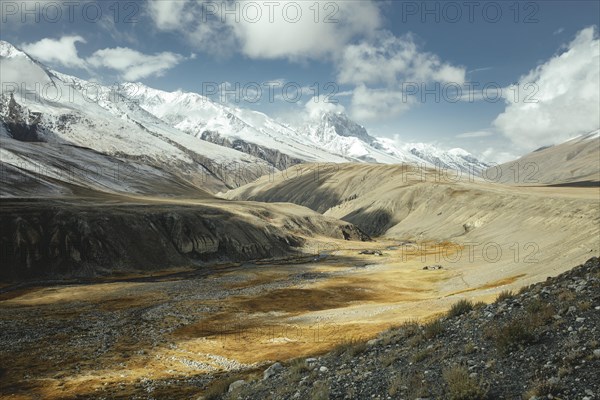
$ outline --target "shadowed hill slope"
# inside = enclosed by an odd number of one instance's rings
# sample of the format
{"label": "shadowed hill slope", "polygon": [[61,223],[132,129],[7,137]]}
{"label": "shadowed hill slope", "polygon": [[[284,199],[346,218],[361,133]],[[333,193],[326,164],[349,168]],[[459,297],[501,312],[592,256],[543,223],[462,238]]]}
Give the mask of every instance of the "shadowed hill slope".
{"label": "shadowed hill slope", "polygon": [[91,277],[125,272],[162,270],[173,267],[189,267],[207,261],[239,261],[301,255],[308,238],[318,237],[354,240],[367,240],[366,236],[351,224],[326,217],[300,206],[247,204],[213,199],[176,201],[163,199],[103,197],[94,198],[53,200],[5,199],[0,204],[2,266],[0,276],[1,281],[16,281],[24,279],[49,279],[79,277]]}

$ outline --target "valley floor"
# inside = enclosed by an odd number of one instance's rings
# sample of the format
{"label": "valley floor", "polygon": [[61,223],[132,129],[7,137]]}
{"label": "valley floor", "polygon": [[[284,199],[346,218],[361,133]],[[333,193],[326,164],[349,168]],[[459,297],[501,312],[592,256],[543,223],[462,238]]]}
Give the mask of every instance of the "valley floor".
{"label": "valley floor", "polygon": [[[428,319],[444,311],[459,299],[491,301],[499,291],[516,288],[526,283],[544,280],[549,269],[529,268],[523,259],[516,264],[508,250],[498,264],[483,260],[477,251],[471,260],[462,246],[447,242],[419,242],[385,239],[365,243],[326,239],[312,248],[313,257],[276,264],[235,264],[209,270],[181,270],[174,274],[154,273],[152,277],[129,277],[111,282],[40,287],[4,292],[0,298],[0,397],[15,399],[44,398],[197,398],[224,371],[238,371],[249,376],[259,373],[274,361],[323,353],[342,343],[369,339],[386,329],[412,319]],[[438,266],[443,269],[423,270],[425,266]],[[485,268],[486,274],[472,273]]]}

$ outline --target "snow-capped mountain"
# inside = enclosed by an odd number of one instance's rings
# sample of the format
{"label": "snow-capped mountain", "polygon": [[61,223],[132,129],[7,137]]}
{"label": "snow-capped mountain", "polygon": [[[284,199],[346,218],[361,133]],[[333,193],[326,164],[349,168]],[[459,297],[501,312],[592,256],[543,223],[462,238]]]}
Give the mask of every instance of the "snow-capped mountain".
{"label": "snow-capped mountain", "polygon": [[445,151],[438,148],[430,144],[420,143],[407,143],[401,147],[404,151],[409,152],[423,160],[438,167],[456,170],[459,171],[472,173],[476,175],[491,166],[479,160],[466,150],[459,148],[455,148]]}
{"label": "snow-capped mountain", "polygon": [[385,138],[377,138],[370,135],[364,127],[351,120],[345,113],[328,112],[323,114],[318,121],[307,123],[302,129],[311,140],[329,151],[366,162],[387,163],[414,163],[477,174],[490,166],[481,161],[465,150],[458,148],[445,151],[433,145],[421,143],[408,143],[398,146],[393,140]]}
{"label": "snow-capped mountain", "polygon": [[122,85],[122,94],[136,102],[142,108],[177,129],[198,138],[245,152],[261,158],[281,170],[301,162],[348,162],[352,159],[324,150],[317,145],[306,140],[297,131],[283,125],[262,113],[245,109],[226,106],[212,101],[206,97],[199,94],[179,91],[167,92],[150,88],[140,83]]}
{"label": "snow-capped mountain", "polygon": [[417,163],[478,173],[489,166],[462,149],[445,152],[433,146],[417,144],[410,148],[396,146],[392,141],[371,136],[364,127],[353,121],[344,113],[324,112],[318,120],[308,120],[304,126],[296,128],[281,124],[263,113],[216,103],[199,94],[179,91],[167,92],[150,88],[140,83],[122,85],[123,96],[133,99],[145,110],[176,128],[198,138],[245,152],[263,159],[279,170],[301,162],[370,162],[391,164],[396,163]]}
{"label": "snow-capped mountain", "polygon": [[[216,191],[238,186],[253,180],[271,170],[271,166],[262,159],[192,137],[149,113],[121,94],[118,88],[107,87],[53,71],[8,43],[0,41],[0,56],[3,92],[0,96],[0,134],[3,140],[1,157],[2,165],[7,166],[15,173],[39,175],[39,171],[54,171],[63,167],[46,157],[50,152],[73,147],[86,150],[85,158],[80,152],[71,152],[73,157],[83,157],[81,160],[67,160],[76,171],[70,175],[86,176],[86,181],[67,182],[111,191],[128,192],[152,191],[152,185],[141,185],[139,181],[151,176],[154,185],[158,180],[164,192],[180,192],[185,188],[192,192],[200,188]],[[112,171],[123,169],[124,165],[137,172],[135,178],[113,177]],[[101,171],[92,178],[84,171],[90,167],[89,152],[94,154],[94,166]]]}
{"label": "snow-capped mountain", "polygon": [[332,163],[354,162],[397,163],[417,163],[477,172],[486,166],[461,149],[445,152],[429,145],[397,146],[392,140],[373,137],[361,126],[342,113],[326,113],[298,128],[285,125],[262,113],[217,103],[202,95],[180,91],[167,92],[151,88],[139,83],[127,83],[113,87],[104,86],[52,70],[7,42],[0,41],[0,61],[2,65],[2,92],[0,96],[0,136],[3,142],[0,162],[14,174],[34,175],[34,170],[48,171],[59,168],[61,151],[73,158],[63,162],[80,172],[91,165],[102,171],[123,168],[123,164],[141,173],[135,178],[107,179],[106,173],[74,179],[70,184],[120,192],[149,192],[157,181],[163,181],[161,190],[175,192],[200,190],[217,191],[239,186],[266,174],[305,162]]}
{"label": "snow-capped mountain", "polygon": [[342,113],[326,112],[316,121],[310,121],[299,129],[304,134],[307,139],[326,150],[336,154],[340,154],[347,157],[364,162],[384,163],[389,164],[406,162],[417,163],[424,161],[407,153],[398,150],[394,153],[386,150],[387,148],[380,140],[371,136],[364,127],[351,120],[346,114]]}

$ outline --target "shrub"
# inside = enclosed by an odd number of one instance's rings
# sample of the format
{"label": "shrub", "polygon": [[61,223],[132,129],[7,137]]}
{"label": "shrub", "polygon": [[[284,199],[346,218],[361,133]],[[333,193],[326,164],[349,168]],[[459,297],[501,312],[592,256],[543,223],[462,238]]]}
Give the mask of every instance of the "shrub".
{"label": "shrub", "polygon": [[558,382],[547,381],[537,380],[532,386],[524,395],[523,398],[529,399],[532,397],[543,397],[545,398],[549,395],[556,396],[560,392],[562,387]]}
{"label": "shrub", "polygon": [[408,392],[407,395],[408,398],[426,398],[430,396],[430,391],[427,382],[424,378],[424,375],[421,373],[413,373],[406,376],[405,381],[407,381]]}
{"label": "shrub", "polygon": [[400,393],[399,392],[402,386],[403,381],[401,377],[399,375],[395,375],[390,381],[390,383],[388,387],[388,394],[393,397]]}
{"label": "shrub", "polygon": [[224,379],[216,380],[212,382],[204,393],[204,398],[207,400],[218,400],[228,391],[229,387],[233,382],[237,380],[236,378],[228,378]]}
{"label": "shrub", "polygon": [[526,311],[531,314],[539,312],[542,309],[543,305],[542,301],[539,299],[532,299],[525,307]]}
{"label": "shrub", "polygon": [[389,351],[385,353],[380,357],[380,360],[383,366],[386,367],[391,365],[396,361],[397,357],[393,352]]}
{"label": "shrub", "polygon": [[469,342],[465,344],[464,349],[464,353],[466,354],[470,354],[474,352],[475,352],[476,348],[475,344],[473,342]]}
{"label": "shrub", "polygon": [[585,353],[578,349],[572,349],[565,355],[563,359],[563,363],[567,366],[575,365],[578,364],[585,355]]}
{"label": "shrub", "polygon": [[399,328],[402,332],[405,338],[407,338],[415,335],[419,333],[420,333],[421,329],[419,324],[417,320],[408,320],[404,322],[403,323]]}
{"label": "shrub", "polygon": [[473,308],[473,304],[470,300],[462,299],[457,302],[453,304],[447,314],[449,318],[451,318],[456,317],[471,311]]}
{"label": "shrub", "polygon": [[310,396],[311,400],[329,400],[330,395],[330,391],[328,385],[324,382],[319,382],[314,385]]}
{"label": "shrub", "polygon": [[482,301],[477,301],[473,306],[474,309],[478,309],[485,308],[487,305],[488,304]]}
{"label": "shrub", "polygon": [[537,325],[533,319],[528,317],[518,317],[501,326],[492,334],[492,338],[494,339],[496,346],[500,352],[505,353],[519,346],[529,344],[535,342],[536,338],[535,332]]}
{"label": "shrub", "polygon": [[416,335],[407,340],[407,345],[410,347],[416,347],[420,345],[425,339],[423,335]]}
{"label": "shrub", "polygon": [[351,339],[344,342],[335,347],[332,351],[332,355],[338,357],[344,355],[351,357],[355,357],[361,354],[365,351],[367,347],[365,342],[357,339]]}
{"label": "shrub", "polygon": [[545,324],[549,321],[553,319],[553,317],[556,313],[555,307],[551,304],[543,304],[540,309],[535,312],[531,312],[529,316],[533,319],[533,323],[537,326],[541,326]]}
{"label": "shrub", "polygon": [[424,336],[428,339],[434,338],[435,337],[441,334],[445,331],[445,328],[443,323],[441,319],[436,319],[424,325]]}
{"label": "shrub", "polygon": [[304,373],[306,373],[310,371],[306,363],[305,359],[300,358],[294,360],[290,363],[289,368],[290,380],[295,381],[299,381]]}
{"label": "shrub", "polygon": [[573,370],[571,367],[565,366],[563,366],[558,369],[558,374],[559,378],[561,378],[569,375],[572,374]]}
{"label": "shrub", "polygon": [[577,305],[578,309],[581,311],[587,311],[591,309],[592,305],[591,301],[580,301]]}
{"label": "shrub", "polygon": [[408,339],[420,333],[421,329],[419,323],[415,320],[407,320],[399,326],[392,328],[381,335],[381,340],[383,345],[397,344],[399,342],[403,339]]}
{"label": "shrub", "polygon": [[513,298],[514,296],[513,292],[509,290],[505,290],[501,292],[500,292],[497,297],[495,301],[497,303],[499,303],[505,300]]}
{"label": "shrub", "polygon": [[395,328],[386,331],[380,334],[381,343],[385,346],[392,344],[396,344],[399,340],[399,337],[398,330]]}
{"label": "shrub", "polygon": [[427,349],[419,351],[416,352],[412,355],[411,360],[413,363],[417,363],[426,359],[432,353],[432,349]]}
{"label": "shrub", "polygon": [[530,288],[529,285],[525,285],[527,286],[523,286],[519,289],[518,294],[524,294],[528,292]]}
{"label": "shrub", "polygon": [[442,375],[447,386],[447,393],[450,400],[476,400],[485,399],[487,395],[487,391],[480,382],[475,379],[470,377],[467,369],[463,366],[456,366],[444,370]]}
{"label": "shrub", "polygon": [[558,300],[560,300],[562,302],[570,302],[574,300],[576,296],[575,295],[571,290],[567,289],[563,289],[558,295]]}

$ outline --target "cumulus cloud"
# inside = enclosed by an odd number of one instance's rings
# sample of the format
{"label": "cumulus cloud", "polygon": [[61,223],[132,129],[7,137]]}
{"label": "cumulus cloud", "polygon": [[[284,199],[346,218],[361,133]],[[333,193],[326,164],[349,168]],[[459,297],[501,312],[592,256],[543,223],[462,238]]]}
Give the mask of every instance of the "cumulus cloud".
{"label": "cumulus cloud", "polygon": [[414,98],[406,96],[399,90],[381,89],[372,89],[368,88],[364,85],[359,85],[353,92],[351,110],[352,117],[358,120],[369,120],[384,117],[388,117],[400,114],[410,108],[414,102]]}
{"label": "cumulus cloud", "polygon": [[64,36],[59,39],[46,38],[34,43],[27,43],[20,45],[23,50],[35,58],[43,62],[55,64],[70,68],[86,68],[85,60],[80,58],[76,47],[76,43],[86,43],[85,39],[80,36]]}
{"label": "cumulus cloud", "polygon": [[408,34],[398,37],[387,31],[377,31],[376,33],[358,43],[346,46],[337,62],[338,83],[354,86],[350,109],[354,118],[362,120],[391,117],[406,111],[417,102],[414,96],[403,92],[404,85],[410,83],[420,86],[434,82],[464,84],[466,71],[463,67],[444,62],[436,55],[422,50],[413,34]]}
{"label": "cumulus cloud", "polygon": [[[195,49],[201,50],[218,57],[231,54],[239,45],[231,27],[222,21],[222,17],[226,16],[225,10],[233,7],[230,2],[217,2],[213,0],[178,0],[174,1],[152,0],[147,0],[146,13],[152,21],[157,30],[165,32],[174,32],[184,39]],[[236,13],[228,17],[235,21]]]}
{"label": "cumulus cloud", "polygon": [[500,164],[508,162],[513,161],[519,158],[519,153],[513,151],[495,147],[489,147],[482,151],[481,154],[477,157],[481,160],[492,163]]}
{"label": "cumulus cloud", "polygon": [[71,68],[81,68],[93,72],[101,68],[106,68],[117,71],[121,79],[130,80],[136,80],[154,76],[161,76],[167,71],[186,59],[184,56],[170,52],[164,52],[153,54],[145,54],[133,49],[125,47],[107,48],[95,51],[89,58],[81,58],[75,45],[75,43],[86,43],[85,39],[80,36],[64,36],[58,39],[46,38],[34,43],[22,44],[22,49],[36,59],[47,64]]}
{"label": "cumulus cloud", "polygon": [[[516,145],[526,150],[531,150],[544,144],[561,142],[575,135],[590,132],[600,127],[600,45],[596,28],[590,27],[580,31],[561,53],[556,55],[521,78],[517,84],[519,96],[506,96],[506,110],[496,118],[493,125]],[[531,99],[525,100],[525,94],[530,94]]]}
{"label": "cumulus cloud", "polygon": [[[296,62],[314,59],[330,61],[338,71],[338,83],[350,85],[351,111],[355,118],[368,119],[393,116],[406,110],[416,102],[404,98],[399,82],[451,82],[461,84],[465,81],[465,68],[442,61],[437,55],[423,51],[410,34],[398,37],[387,31],[381,31],[383,19],[382,11],[375,0],[334,2],[323,0],[307,2],[289,1],[237,0],[225,2],[216,2],[204,0],[191,0],[181,1],[175,6],[165,5],[159,0],[151,0],[149,13],[157,29],[179,33],[193,46],[213,56],[219,56],[235,51],[254,59],[285,59]],[[321,102],[322,106],[331,108],[333,103]],[[317,114],[323,110],[311,109],[308,113]]]}
{"label": "cumulus cloud", "polygon": [[239,23],[229,22],[242,47],[243,53],[249,57],[270,59],[279,58],[299,59],[308,58],[318,58],[330,54],[338,52],[357,35],[369,35],[380,26],[381,21],[379,9],[375,3],[370,1],[352,1],[336,2],[324,1],[312,2],[282,1],[272,12],[273,19],[269,20],[268,10],[264,1],[243,0],[239,2],[241,9],[252,3],[259,4],[263,12],[262,18],[256,23],[249,18],[241,18]]}
{"label": "cumulus cloud", "polygon": [[104,67],[117,71],[125,80],[131,81],[146,78],[152,76],[161,76],[168,70],[180,63],[184,58],[183,56],[170,52],[157,53],[153,55],[148,55],[129,48],[118,47],[116,48],[108,48],[97,51],[86,61],[91,65],[97,68]]}
{"label": "cumulus cloud", "polygon": [[165,1],[151,0],[147,11],[158,30],[178,32],[197,48],[209,52],[213,55],[219,55],[237,50],[249,57],[257,59],[276,59],[281,58],[295,60],[313,59],[336,54],[342,50],[345,45],[358,36],[369,35],[379,27],[382,19],[378,5],[373,0],[334,2],[326,0],[317,0],[309,2],[299,1],[238,0],[225,2],[217,2],[206,0]]}
{"label": "cumulus cloud", "polygon": [[373,41],[364,41],[358,44],[347,46],[344,50],[342,58],[338,64],[338,81],[343,84],[381,84],[392,85],[400,82],[411,82],[424,83],[433,81],[463,84],[465,80],[465,69],[441,61],[437,55],[420,50],[413,35],[409,34],[398,37],[387,31],[378,32]]}
{"label": "cumulus cloud", "polygon": [[22,89],[31,90],[40,89],[38,88],[51,82],[46,73],[37,65],[30,62],[26,57],[15,57],[11,58],[1,59],[0,64],[2,72],[0,75],[0,87],[3,92],[21,92]]}
{"label": "cumulus cloud", "polygon": [[192,3],[187,0],[166,1],[162,0],[152,0],[147,3],[148,8],[148,12],[155,23],[157,28],[161,30],[170,30],[179,28],[183,24],[190,21],[191,14],[184,11]]}
{"label": "cumulus cloud", "polygon": [[319,119],[324,113],[331,112],[345,112],[345,107],[338,103],[331,102],[328,98],[321,96],[315,96],[305,104],[305,109],[310,119],[313,120]]}

